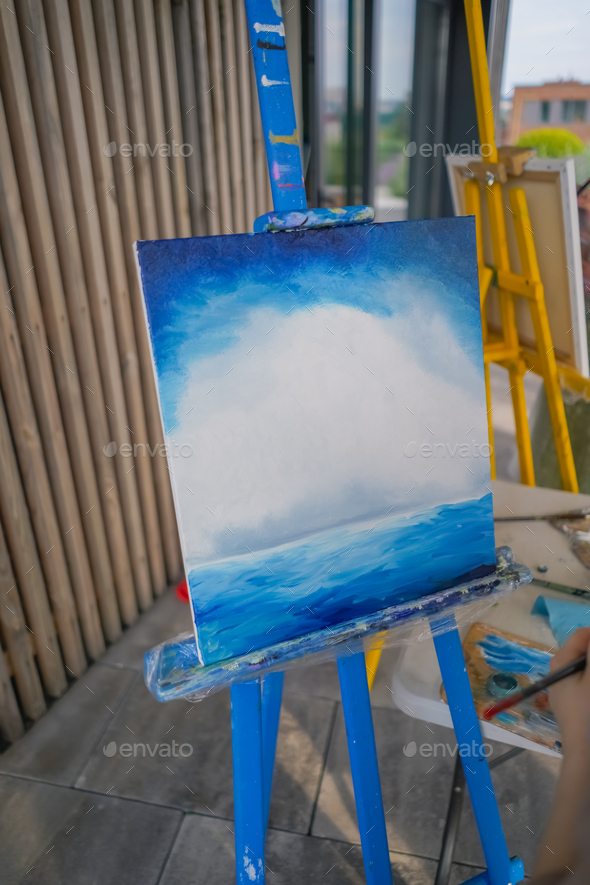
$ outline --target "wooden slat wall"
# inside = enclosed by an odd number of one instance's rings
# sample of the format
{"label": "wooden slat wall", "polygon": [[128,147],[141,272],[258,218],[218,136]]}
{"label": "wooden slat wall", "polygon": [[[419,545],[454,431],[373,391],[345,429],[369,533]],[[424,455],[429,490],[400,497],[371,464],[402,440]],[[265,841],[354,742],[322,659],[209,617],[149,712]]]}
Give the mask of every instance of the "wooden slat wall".
{"label": "wooden slat wall", "polygon": [[133,249],[136,239],[181,237],[251,231],[254,219],[272,207],[243,0],[12,0],[0,8],[0,284],[4,300],[0,312],[0,736],[10,742],[45,711],[47,698],[61,696],[71,679],[80,675],[165,588],[180,577],[182,565],[167,462],[159,453],[163,438]]}

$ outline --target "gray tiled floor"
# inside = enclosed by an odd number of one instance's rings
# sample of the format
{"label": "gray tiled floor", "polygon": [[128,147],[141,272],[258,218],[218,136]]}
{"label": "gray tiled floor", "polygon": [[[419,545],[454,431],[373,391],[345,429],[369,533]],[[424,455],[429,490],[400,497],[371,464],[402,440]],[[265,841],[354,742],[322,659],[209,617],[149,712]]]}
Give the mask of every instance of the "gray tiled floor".
{"label": "gray tiled floor", "polygon": [[[234,864],[231,735],[228,691],[220,692],[197,704],[180,701],[159,705],[146,690],[141,672],[143,651],[190,626],[189,608],[167,593],[21,740],[0,757],[0,807],[2,811],[0,865],[2,885],[21,883],[100,885],[120,882],[129,885],[214,885],[235,881]],[[266,858],[269,883],[334,882],[344,885],[365,882],[336,666],[328,663],[287,673],[277,750]],[[414,720],[395,708],[388,685],[397,652],[389,649],[383,654],[371,696],[392,866],[396,885],[429,885],[434,881],[454,763],[449,754],[436,758],[406,757],[402,749],[412,740],[454,745],[453,731]],[[557,761],[528,752],[496,769],[493,774],[510,853],[521,855],[529,867],[537,847],[557,774]],[[451,882],[457,885],[479,872],[483,860],[471,808],[466,800]],[[497,744],[495,754],[506,750]]]}
{"label": "gray tiled floor", "polygon": [[[298,883],[334,882],[340,885],[362,885],[365,881],[362,857],[359,846],[328,839],[322,839],[271,829],[267,840],[266,863],[269,871],[268,880],[277,885],[290,885]],[[230,883],[235,876],[233,836],[226,821],[202,818],[186,815],[160,885],[208,885],[212,883]],[[437,865],[433,860],[391,852],[391,859],[395,885],[432,885]],[[455,864],[450,885],[457,885],[480,870]]]}
{"label": "gray tiled floor", "polygon": [[[430,725],[434,735],[429,732],[422,721],[409,718],[398,709],[373,708],[373,716],[390,850],[436,858],[439,854],[454,763],[450,757],[435,759],[419,756],[408,758],[403,754],[403,746],[412,741],[419,743],[427,741],[453,742],[452,730]],[[359,843],[359,837],[343,715],[340,708],[333,734],[312,831],[312,835]]]}
{"label": "gray tiled floor", "polygon": [[97,663],[58,701],[52,706],[50,713],[43,718],[19,741],[0,757],[0,771],[41,779],[55,784],[72,785],[78,773],[85,763],[89,749],[95,745],[113,717],[113,713],[137,676],[128,669],[117,669]]}
{"label": "gray tiled floor", "polygon": [[181,824],[182,813],[167,808],[122,800],[101,795],[5,776],[0,779],[0,806],[2,810],[3,826],[2,855],[0,864],[2,885],[24,882],[39,885],[64,885],[69,882],[78,885],[120,882],[126,885],[155,885],[158,881],[170,847]]}
{"label": "gray tiled floor", "polygon": [[[150,695],[140,675],[130,692],[125,704],[118,710],[100,743],[94,750],[76,783],[76,787],[103,793],[110,789],[112,795],[175,807],[183,810],[207,813],[207,806],[216,814],[227,817],[232,815],[232,768],[229,693],[223,691],[213,695],[205,702],[195,705],[182,701],[160,704]],[[116,755],[109,758],[104,755],[103,748],[114,741],[118,747]],[[119,749],[127,744],[131,757],[122,756]],[[166,752],[170,744],[170,756],[161,754]]]}

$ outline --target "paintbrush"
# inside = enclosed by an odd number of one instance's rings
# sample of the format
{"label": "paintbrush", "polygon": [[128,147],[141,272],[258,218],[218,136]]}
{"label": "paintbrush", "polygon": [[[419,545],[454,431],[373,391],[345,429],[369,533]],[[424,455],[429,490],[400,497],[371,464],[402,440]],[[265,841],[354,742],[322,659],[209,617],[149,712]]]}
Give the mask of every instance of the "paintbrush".
{"label": "paintbrush", "polygon": [[503,700],[494,704],[484,711],[483,718],[488,721],[498,714],[510,708],[537,693],[573,674],[585,670],[587,661],[587,655],[585,654],[577,658],[558,670],[535,682],[526,688],[512,693]]}
{"label": "paintbrush", "polygon": [[582,520],[588,516],[590,512],[590,508],[584,508],[582,509],[560,513],[541,515],[535,515],[521,516],[513,515],[508,517],[504,516],[498,517],[494,517],[494,522],[541,521],[554,521],[558,520],[567,521],[571,521]]}

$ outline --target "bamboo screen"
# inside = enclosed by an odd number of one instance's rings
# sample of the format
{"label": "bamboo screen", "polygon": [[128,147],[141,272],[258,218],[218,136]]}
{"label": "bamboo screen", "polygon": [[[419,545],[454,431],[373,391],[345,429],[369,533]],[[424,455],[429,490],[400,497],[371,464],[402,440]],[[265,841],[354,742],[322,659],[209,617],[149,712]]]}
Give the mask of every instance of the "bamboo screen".
{"label": "bamboo screen", "polygon": [[0,325],[0,732],[10,742],[22,734],[26,722],[42,716],[48,698],[58,698],[75,679],[181,574],[182,564],[154,382],[133,252],[134,240],[248,231],[256,217],[270,209],[269,185],[243,0],[10,0],[0,8],[0,284],[3,294]]}

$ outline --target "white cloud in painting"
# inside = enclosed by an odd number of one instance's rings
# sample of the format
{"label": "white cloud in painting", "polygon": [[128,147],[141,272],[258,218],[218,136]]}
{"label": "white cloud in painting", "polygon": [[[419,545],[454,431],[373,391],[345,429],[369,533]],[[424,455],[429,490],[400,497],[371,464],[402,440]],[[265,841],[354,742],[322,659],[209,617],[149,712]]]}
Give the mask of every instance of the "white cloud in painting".
{"label": "white cloud in painting", "polygon": [[[377,317],[339,304],[295,311],[286,315],[274,310],[258,309],[236,333],[236,344],[222,354],[198,359],[188,368],[185,391],[178,402],[178,422],[167,441],[192,446],[192,457],[171,460],[189,568],[205,561],[275,545],[331,526],[387,513],[402,514],[484,495],[490,466],[477,447],[487,443],[482,372],[476,371],[441,314],[434,311],[425,323],[424,310],[390,318]],[[442,442],[434,455],[412,454],[417,447]]]}

